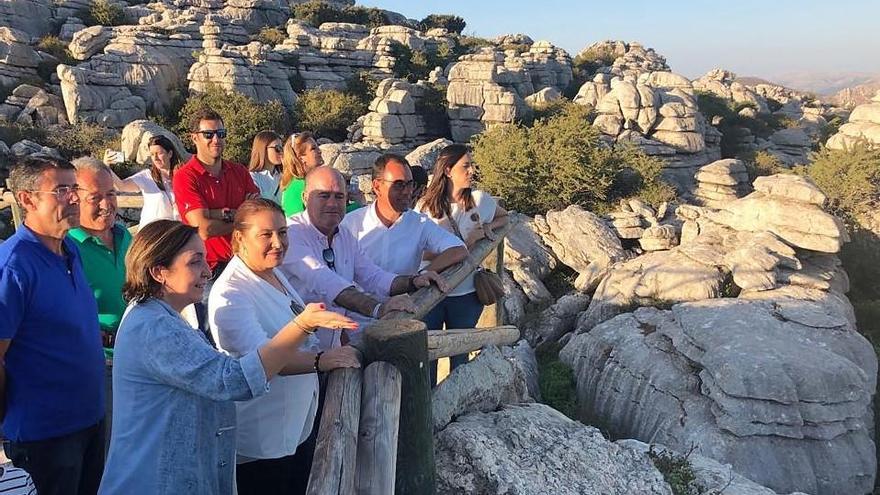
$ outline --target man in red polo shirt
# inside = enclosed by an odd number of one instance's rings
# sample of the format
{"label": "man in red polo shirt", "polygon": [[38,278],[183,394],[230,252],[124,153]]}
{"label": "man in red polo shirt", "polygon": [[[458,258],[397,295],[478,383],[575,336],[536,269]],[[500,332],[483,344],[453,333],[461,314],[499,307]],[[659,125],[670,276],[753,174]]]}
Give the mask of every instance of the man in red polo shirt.
{"label": "man in red polo shirt", "polygon": [[221,116],[209,108],[204,108],[194,115],[190,125],[192,139],[195,144],[197,152],[188,162],[174,173],[173,190],[176,204],[184,223],[197,227],[201,238],[205,241],[208,262],[216,278],[232,257],[231,236],[235,211],[244,200],[259,197],[259,190],[245,167],[222,159],[226,134]]}

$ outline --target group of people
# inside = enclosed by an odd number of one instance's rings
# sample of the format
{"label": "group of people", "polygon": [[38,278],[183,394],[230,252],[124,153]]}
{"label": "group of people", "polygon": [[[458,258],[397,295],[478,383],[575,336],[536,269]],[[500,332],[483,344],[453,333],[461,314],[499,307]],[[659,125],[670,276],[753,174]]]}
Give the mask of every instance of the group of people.
{"label": "group of people", "polygon": [[[151,167],[122,180],[103,162],[89,157],[68,162],[50,157],[27,157],[14,166],[9,177],[16,200],[25,213],[23,225],[0,248],[0,390],[6,453],[15,466],[30,472],[39,494],[233,493],[304,493],[311,467],[317,418],[321,407],[321,375],[330,370],[361,365],[356,345],[366,324],[392,311],[414,311],[410,293],[433,283],[449,296],[424,318],[428,328],[472,328],[482,312],[471,278],[453,289],[437,274],[466,258],[470,246],[507,222],[506,212],[487,194],[472,187],[474,168],[467,146],[451,145],[441,151],[428,186],[425,172],[409,165],[401,155],[386,154],[376,160],[371,174],[375,201],[365,207],[350,199],[351,190],[341,173],[324,165],[316,140],[306,131],[283,139],[270,130],[255,135],[249,168],[223,159],[226,131],[222,118],[207,108],[194,117],[190,129],[196,153],[184,164],[170,140],[160,135],[149,140]],[[145,199],[142,217],[135,237],[116,220],[118,191],[141,191]],[[453,367],[467,361],[465,355],[452,358]]]}

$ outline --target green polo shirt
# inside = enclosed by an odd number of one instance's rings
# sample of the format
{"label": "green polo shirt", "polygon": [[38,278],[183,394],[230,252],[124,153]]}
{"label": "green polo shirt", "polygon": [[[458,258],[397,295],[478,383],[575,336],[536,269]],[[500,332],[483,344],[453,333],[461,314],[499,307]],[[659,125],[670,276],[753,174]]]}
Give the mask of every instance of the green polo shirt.
{"label": "green polo shirt", "polygon": [[[115,333],[118,327],[123,314],[127,306],[122,296],[122,289],[125,279],[125,257],[132,240],[131,234],[122,225],[116,224],[113,229],[115,252],[110,250],[98,237],[89,234],[81,228],[71,229],[68,234],[77,244],[80,252],[85,274],[97,302],[99,323],[102,331]],[[112,358],[112,349],[105,349],[105,357]]]}

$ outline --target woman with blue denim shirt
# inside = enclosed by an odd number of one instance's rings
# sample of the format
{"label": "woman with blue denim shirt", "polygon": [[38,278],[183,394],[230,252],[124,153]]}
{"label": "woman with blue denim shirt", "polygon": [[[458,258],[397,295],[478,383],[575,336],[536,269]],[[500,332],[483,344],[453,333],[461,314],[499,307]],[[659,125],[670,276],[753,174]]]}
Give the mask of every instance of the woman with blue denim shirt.
{"label": "woman with blue denim shirt", "polygon": [[120,325],[115,350],[113,428],[109,453],[99,494],[232,494],[235,447],[235,400],[245,400],[266,393],[268,380],[283,370],[304,340],[319,326],[327,328],[355,328],[355,323],[316,304],[309,305],[257,351],[235,358],[216,351],[202,333],[188,325],[179,313],[188,305],[200,301],[210,274],[205,258],[205,247],[195,228],[171,220],[161,220],[148,224],[135,236],[126,259],[126,281],[123,292],[130,305]]}

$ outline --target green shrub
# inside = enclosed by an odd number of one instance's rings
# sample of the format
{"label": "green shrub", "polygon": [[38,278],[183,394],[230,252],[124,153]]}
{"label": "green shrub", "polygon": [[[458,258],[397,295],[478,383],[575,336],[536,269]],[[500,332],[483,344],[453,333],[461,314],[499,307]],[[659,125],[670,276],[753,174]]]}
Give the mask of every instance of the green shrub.
{"label": "green shrub", "polygon": [[754,179],[760,176],[767,176],[782,173],[790,173],[791,171],[783,162],[774,155],[766,151],[759,151],[754,153],[751,159],[745,162],[749,173],[750,182],[754,181]]}
{"label": "green shrub", "polygon": [[356,121],[359,117],[367,112],[367,106],[355,96],[336,90],[315,89],[306,91],[300,95],[296,105],[295,112],[298,129],[312,131],[319,137],[324,137],[337,141],[343,141],[347,136],[346,128]]}
{"label": "green shrub", "polygon": [[722,134],[721,145],[722,158],[739,158],[750,160],[749,152],[739,146],[740,139],[746,134],[745,128],[754,136],[766,139],[777,130],[798,126],[794,119],[768,114],[759,114],[755,117],[740,115],[740,111],[745,108],[755,108],[753,104],[745,102],[735,103],[720,97],[710,92],[697,90],[696,95],[699,109],[709,122],[718,117],[720,121],[716,126]]}
{"label": "green shrub", "polygon": [[300,4],[292,6],[292,18],[305,22],[317,27],[326,22],[340,22],[362,24],[372,28],[390,24],[388,17],[381,9],[352,6],[338,9],[323,1],[312,1]]}
{"label": "green shrub", "polygon": [[845,150],[833,150],[826,148],[814,153],[810,164],[795,168],[796,173],[809,176],[828,197],[828,207],[835,213],[850,220],[859,213],[878,204],[880,181],[880,150],[873,149],[863,142]]}
{"label": "green shrub", "polygon": [[209,86],[206,92],[189,97],[180,112],[178,133],[185,142],[191,143],[188,125],[191,117],[199,108],[210,107],[222,116],[225,127],[228,130],[224,158],[241,163],[248,163],[253,138],[260,130],[271,129],[283,135],[288,134],[292,128],[287,111],[279,101],[273,100],[266,103],[259,103],[239,93],[229,92],[218,86]]}
{"label": "green shrub", "polygon": [[393,40],[390,44],[391,56],[395,57],[395,63],[392,70],[395,77],[414,82],[427,79],[431,71],[436,67],[444,67],[456,58],[456,54],[444,44],[440,45],[436,53],[422,50],[413,50],[399,42]]}
{"label": "green shrub", "polygon": [[380,81],[370,75],[368,71],[363,70],[357,72],[354,76],[347,81],[345,92],[355,97],[367,107],[375,97],[377,88]]}
{"label": "green shrub", "polygon": [[536,355],[538,366],[539,387],[542,398],[542,402],[573,419],[576,417],[576,385],[572,370],[558,359],[558,354],[560,347],[558,343],[551,343],[538,350]]}
{"label": "green shrub", "polygon": [[561,112],[546,120],[539,120],[530,128],[512,124],[493,127],[475,138],[473,156],[480,169],[480,185],[495,195],[505,197],[512,209],[531,215],[576,204],[595,211],[604,211],[612,207],[616,199],[632,195],[650,194],[654,198],[672,199],[672,189],[660,182],[659,174],[662,164],[638,150],[626,147],[612,148],[600,144],[600,132],[586,123],[590,110],[580,105],[568,104]]}
{"label": "green shrub", "polygon": [[117,5],[113,4],[108,0],[94,0],[91,6],[84,12],[80,12],[80,16],[85,24],[88,26],[100,25],[105,26],[119,26],[125,24],[126,20],[124,10]]}
{"label": "green shrub", "polygon": [[466,27],[466,23],[463,18],[454,15],[438,14],[431,14],[420,21],[419,25],[421,30],[424,31],[435,28],[443,28],[452,33],[461,34]]}
{"label": "green shrub", "polygon": [[58,61],[48,60],[43,60],[39,62],[37,69],[37,73],[43,81],[49,81],[55,72],[57,65],[62,64],[72,65],[79,62],[73,58],[68,49],[68,44],[56,36],[50,35],[46,35],[40,39],[36,45],[36,49],[44,52],[54,57]]}
{"label": "green shrub", "polygon": [[58,128],[46,133],[44,140],[41,144],[55,148],[64,156],[69,159],[86,156],[102,157],[106,149],[113,149],[118,150],[120,146],[120,134],[116,131],[111,130],[97,124],[85,123],[79,123],[72,126]]}
{"label": "green shrub", "polygon": [[416,112],[424,117],[426,132],[430,135],[441,137],[451,138],[451,131],[447,112],[446,87],[429,84],[424,86],[424,95],[421,99],[417,100],[416,107]]}
{"label": "green shrub", "polygon": [[490,40],[480,37],[465,35],[463,35],[458,38],[458,43],[454,51],[456,57],[466,54],[473,53],[484,47],[494,47],[494,44]]}
{"label": "green shrub", "polygon": [[265,26],[253,38],[254,41],[258,41],[266,45],[275,46],[283,43],[286,38],[286,34],[280,27],[273,27]]}
{"label": "green shrub", "polygon": [[820,130],[819,136],[817,139],[814,151],[818,151],[821,146],[821,144],[827,142],[829,138],[838,132],[840,127],[846,122],[844,119],[839,116],[833,116]]}
{"label": "green shrub", "polygon": [[695,473],[689,459],[693,449],[685,455],[679,455],[663,451],[655,451],[653,445],[649,448],[648,455],[657,469],[663,475],[664,479],[670,486],[673,495],[700,495],[707,494],[707,490],[697,481]]}
{"label": "green shrub", "polygon": [[611,65],[614,61],[616,57],[613,49],[600,47],[593,47],[578,54],[572,62],[572,73],[573,77],[572,81],[564,91],[564,95],[569,98],[573,98],[577,93],[582,85],[591,79],[600,68]]}

